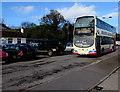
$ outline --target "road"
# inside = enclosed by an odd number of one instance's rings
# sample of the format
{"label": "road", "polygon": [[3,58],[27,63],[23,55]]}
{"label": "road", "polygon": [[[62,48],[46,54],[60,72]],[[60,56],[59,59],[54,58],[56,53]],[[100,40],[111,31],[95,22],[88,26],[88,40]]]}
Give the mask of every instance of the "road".
{"label": "road", "polygon": [[91,88],[102,80],[115,69],[118,67],[118,49],[117,51],[110,53],[107,54],[100,57],[96,57],[78,56],[71,54],[66,54],[59,56],[55,56],[51,57],[43,56],[40,55],[36,60],[28,60],[20,61],[18,62],[5,65],[2,66],[2,78],[3,82],[2,89],[5,90],[18,90],[22,91],[29,90],[86,90]]}

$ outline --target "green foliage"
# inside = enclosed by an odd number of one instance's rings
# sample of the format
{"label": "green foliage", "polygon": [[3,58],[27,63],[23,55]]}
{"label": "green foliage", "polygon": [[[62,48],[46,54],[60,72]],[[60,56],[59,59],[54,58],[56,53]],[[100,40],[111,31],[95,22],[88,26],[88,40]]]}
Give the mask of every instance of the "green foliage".
{"label": "green foliage", "polygon": [[15,29],[2,29],[2,31],[8,31],[15,32],[19,32],[19,30]]}
{"label": "green foliage", "polygon": [[47,39],[54,38],[57,36],[52,32],[53,31],[49,29],[53,28],[49,25],[42,25],[40,26],[33,27],[31,28],[25,29],[25,34],[24,32],[25,37],[30,38],[42,38],[43,40],[43,38]]}
{"label": "green foliage", "polygon": [[33,28],[32,26],[31,28],[32,24],[27,22],[23,22],[22,25],[26,28],[25,30],[25,34],[24,32],[25,37],[30,38],[46,39],[59,39],[65,42],[70,41],[72,41],[73,33],[73,25],[72,25],[67,21],[66,21],[62,15],[56,10],[50,10],[50,14],[48,14],[42,17],[40,21],[39,19],[40,23],[40,26],[34,26],[33,24]]}
{"label": "green foliage", "polygon": [[55,36],[59,34],[60,32],[60,30],[58,30],[62,27],[59,25],[63,25],[66,21],[62,15],[56,10],[50,10],[50,14],[48,14],[42,17],[40,21],[40,24],[43,25],[49,25],[48,31],[49,30],[51,30],[54,35],[55,33]]}
{"label": "green foliage", "polygon": [[36,26],[37,25],[33,23],[26,21],[28,22],[22,22],[21,25],[23,28],[31,28]]}
{"label": "green foliage", "polygon": [[62,28],[62,39],[66,39],[66,42],[74,40],[73,39],[73,25],[68,22],[69,23],[65,23]]}
{"label": "green foliage", "polygon": [[19,30],[13,29],[12,29],[9,31],[15,32],[19,32]]}
{"label": "green foliage", "polygon": [[62,15],[56,10],[50,10],[50,14],[48,14],[42,17],[40,21],[40,23],[41,25],[48,24],[52,25],[57,26],[62,23],[66,22],[66,21]]}
{"label": "green foliage", "polygon": [[[25,30],[25,34],[24,32],[25,37],[30,38],[46,39],[59,39],[65,42],[69,41],[70,40],[71,42],[72,38],[73,34],[72,35],[73,31],[73,27],[70,23],[68,30],[65,25],[67,24],[65,24],[62,29],[63,30],[58,30],[57,32],[53,32],[55,31],[51,29],[53,29],[53,25],[51,25],[45,24],[47,25],[42,25],[30,28],[26,29]],[[69,31],[69,35],[68,33]]]}

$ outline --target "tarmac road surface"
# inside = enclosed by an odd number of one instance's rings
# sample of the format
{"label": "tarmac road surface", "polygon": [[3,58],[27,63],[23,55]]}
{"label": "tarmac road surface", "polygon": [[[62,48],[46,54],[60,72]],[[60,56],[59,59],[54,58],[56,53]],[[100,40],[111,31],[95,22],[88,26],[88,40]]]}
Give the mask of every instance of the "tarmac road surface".
{"label": "tarmac road surface", "polygon": [[47,57],[43,58],[39,58],[38,60],[24,61],[19,62],[6,65],[3,65],[2,72],[3,86],[3,90],[19,90],[23,91],[30,90],[89,90],[102,80],[108,75],[115,69],[119,67],[118,64],[118,49],[117,51],[110,53],[107,54],[97,58],[94,57],[78,56],[70,54],[68,54],[60,56]]}
{"label": "tarmac road surface", "polygon": [[104,58],[106,59],[96,61],[96,63],[94,64],[92,64],[82,69],[78,69],[77,71],[70,72],[70,73],[57,79],[53,81],[42,84],[38,86],[32,88],[32,90],[89,90],[95,85],[101,81],[107,76],[115,69],[118,68],[118,55],[114,55],[108,58]]}

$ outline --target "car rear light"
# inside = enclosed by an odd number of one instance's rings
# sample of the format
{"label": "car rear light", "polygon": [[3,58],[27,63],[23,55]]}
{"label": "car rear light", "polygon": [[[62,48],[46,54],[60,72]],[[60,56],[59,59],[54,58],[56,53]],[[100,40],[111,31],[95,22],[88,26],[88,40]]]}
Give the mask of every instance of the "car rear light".
{"label": "car rear light", "polygon": [[7,53],[3,51],[0,55],[0,57],[4,58],[2,57],[8,57],[8,53]]}
{"label": "car rear light", "polygon": [[21,55],[25,54],[21,51],[17,54]]}

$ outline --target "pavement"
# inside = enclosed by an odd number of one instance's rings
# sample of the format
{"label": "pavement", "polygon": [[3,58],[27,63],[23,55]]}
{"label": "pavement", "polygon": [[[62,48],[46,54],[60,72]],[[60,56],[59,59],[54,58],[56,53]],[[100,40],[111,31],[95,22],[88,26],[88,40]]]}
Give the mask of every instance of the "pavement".
{"label": "pavement", "polygon": [[118,84],[119,84],[119,72],[120,68],[117,68],[117,69],[111,72],[111,74],[110,74],[102,81],[96,86],[92,89],[93,91],[92,92],[95,90],[104,90],[115,91],[120,92]]}

